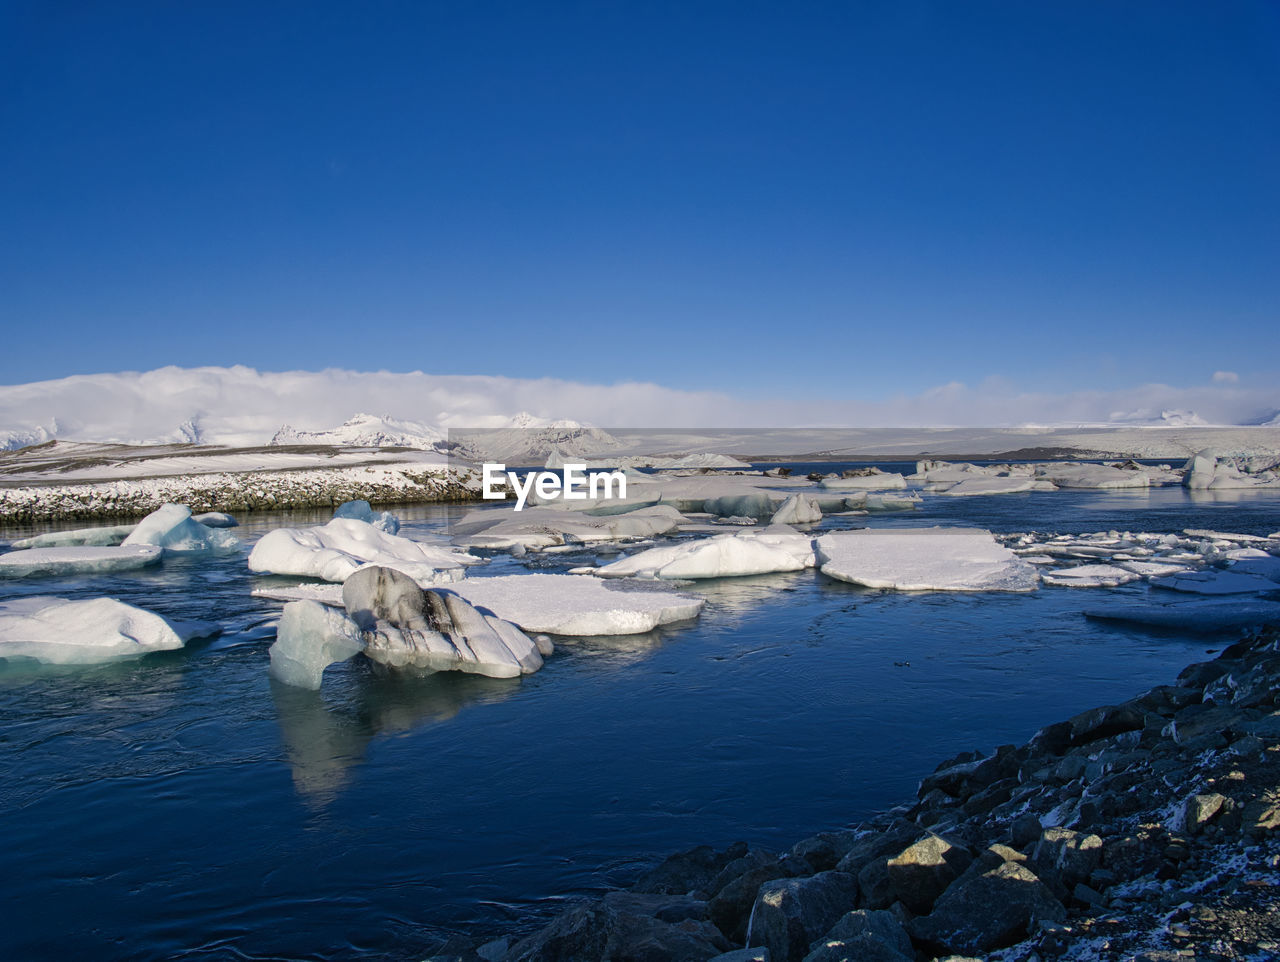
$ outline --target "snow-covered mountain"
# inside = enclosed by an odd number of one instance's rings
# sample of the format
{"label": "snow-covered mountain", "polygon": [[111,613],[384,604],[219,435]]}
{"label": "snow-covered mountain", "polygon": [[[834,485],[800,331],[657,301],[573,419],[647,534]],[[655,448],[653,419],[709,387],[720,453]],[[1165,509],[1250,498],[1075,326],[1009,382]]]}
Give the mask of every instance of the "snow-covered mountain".
{"label": "snow-covered mountain", "polygon": [[273,446],[307,444],[320,444],[355,447],[400,447],[434,451],[447,437],[442,429],[421,422],[394,418],[388,415],[377,416],[359,412],[338,427],[325,430],[300,430],[286,424],[279,429],[268,443]]}
{"label": "snow-covered mountain", "polygon": [[623,446],[622,442],[603,430],[566,419],[551,420],[521,412],[513,417],[502,419],[498,425],[476,429],[454,429],[450,431],[451,454],[470,461],[499,461],[510,464],[529,465],[542,464],[554,454],[561,458],[587,458],[598,457]]}

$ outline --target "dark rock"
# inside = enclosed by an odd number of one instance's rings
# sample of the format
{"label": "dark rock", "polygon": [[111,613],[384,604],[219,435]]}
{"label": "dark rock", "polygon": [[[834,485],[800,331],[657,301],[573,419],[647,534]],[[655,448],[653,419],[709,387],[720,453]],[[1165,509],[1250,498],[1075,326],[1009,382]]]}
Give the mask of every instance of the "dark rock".
{"label": "dark rock", "polygon": [[865,864],[857,876],[859,892],[859,904],[862,908],[877,910],[886,908],[895,902],[897,896],[889,877],[888,859],[883,856]]}
{"label": "dark rock", "polygon": [[1199,834],[1209,822],[1219,815],[1225,805],[1229,810],[1235,806],[1231,799],[1218,793],[1194,795],[1187,799],[1184,808],[1183,829],[1190,834]]}
{"label": "dark rock", "polygon": [[776,860],[753,866],[728,883],[715,894],[708,906],[711,920],[723,934],[736,943],[745,943],[750,912],[762,884],[773,880],[787,877],[786,869]]}
{"label": "dark rock", "polygon": [[660,865],[642,877],[632,888],[633,892],[659,894],[688,894],[696,891],[709,892],[713,880],[729,863],[744,856],[747,851],[746,843],[738,843],[723,852],[717,852],[710,846],[702,846],[668,856]]}
{"label": "dark rock", "polygon": [[824,832],[801,841],[792,848],[790,854],[808,862],[814,872],[833,870],[855,845],[858,840],[858,833],[852,830],[842,831]]}
{"label": "dark rock", "polygon": [[893,912],[857,910],[846,914],[821,938],[814,942],[803,962],[910,962],[914,962],[914,951],[909,937],[900,919]]}
{"label": "dark rock", "polygon": [[1032,853],[1032,859],[1042,877],[1051,876],[1060,881],[1064,888],[1069,889],[1076,884],[1087,880],[1100,865],[1103,853],[1103,840],[1097,835],[1083,833],[1059,827],[1052,827],[1044,830]]}
{"label": "dark rock", "polygon": [[1130,705],[1104,706],[1083,712],[1068,721],[1071,727],[1070,742],[1072,746],[1082,745],[1125,732],[1143,729],[1145,721],[1145,712]]}
{"label": "dark rock", "polygon": [[1250,801],[1244,806],[1242,814],[1242,827],[1245,832],[1254,837],[1263,837],[1280,829],[1280,799],[1263,797]]}
{"label": "dark rock", "polygon": [[869,832],[858,838],[836,866],[836,870],[850,874],[859,874],[863,867],[873,859],[886,857],[900,851],[907,845],[919,838],[921,833],[918,825],[905,819],[896,819],[877,831]]}
{"label": "dark rock", "polygon": [[1013,844],[1016,848],[1023,849],[1033,844],[1039,840],[1043,828],[1039,817],[1031,814],[1025,814],[1014,819],[1010,826],[1010,836]]}
{"label": "dark rock", "polygon": [[1129,703],[1146,712],[1151,712],[1167,717],[1190,705],[1199,703],[1202,699],[1202,690],[1197,687],[1190,687],[1162,685],[1153,688]]}
{"label": "dark rock", "polygon": [[1239,712],[1230,708],[1200,704],[1190,706],[1179,711],[1165,729],[1166,737],[1172,738],[1175,744],[1186,747],[1207,736],[1225,745],[1227,741],[1226,734],[1241,721]]}
{"label": "dark rock", "polygon": [[997,868],[980,874],[971,871],[943,894],[930,915],[914,920],[907,926],[912,938],[928,950],[943,953],[983,953],[1012,945],[1026,938],[1040,920],[1060,922],[1067,918],[1065,909],[1033,872],[1021,865],[1007,862]]}
{"label": "dark rock", "polygon": [[828,871],[810,877],[771,881],[762,885],[752,910],[748,944],[767,946],[774,962],[799,962],[808,953],[810,944],[852,908],[857,888],[855,879],[847,874]]}
{"label": "dark rock", "polygon": [[616,926],[616,915],[602,904],[572,906],[545,927],[513,945],[507,956],[507,962],[578,962],[582,960],[603,958],[606,946]]}
{"label": "dark rock", "polygon": [[942,892],[967,869],[974,857],[966,849],[932,833],[910,846],[886,863],[889,883],[898,899],[910,910],[919,914],[928,912]]}
{"label": "dark rock", "polygon": [[512,945],[505,962],[579,962],[606,958],[616,962],[701,962],[732,947],[710,922],[687,919],[672,924],[631,910],[637,905],[621,900],[604,900],[593,904],[570,907],[548,926]]}
{"label": "dark rock", "polygon": [[1036,756],[1045,755],[1062,755],[1072,744],[1072,724],[1068,721],[1052,724],[1040,729],[1029,742],[1028,746]]}
{"label": "dark rock", "polygon": [[603,900],[610,908],[619,913],[651,916],[661,921],[673,924],[687,920],[704,921],[709,920],[709,911],[707,902],[684,895],[673,895],[638,893],[633,890],[606,893]]}
{"label": "dark rock", "polygon": [[716,956],[706,962],[772,962],[768,947],[760,947],[750,947],[736,950]]}

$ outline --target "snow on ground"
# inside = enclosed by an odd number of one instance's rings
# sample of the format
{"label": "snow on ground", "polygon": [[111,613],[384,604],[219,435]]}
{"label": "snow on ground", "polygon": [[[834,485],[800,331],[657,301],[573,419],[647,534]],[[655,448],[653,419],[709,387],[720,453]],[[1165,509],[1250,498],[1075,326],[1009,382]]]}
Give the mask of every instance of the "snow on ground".
{"label": "snow on ground", "polygon": [[937,590],[962,591],[1030,591],[1038,587],[1039,575],[1034,567],[1020,560],[1013,552],[996,542],[990,532],[981,529],[930,528],[926,529],[868,529],[828,534],[817,539],[817,556],[821,571],[833,578],[869,587],[914,591]]}
{"label": "snow on ground", "polygon": [[287,425],[282,426],[268,442],[271,446],[320,444],[350,447],[400,447],[436,451],[436,446],[447,439],[446,432],[439,427],[421,422],[360,413],[355,415],[336,428],[324,430],[300,430]]}
{"label": "snow on ground", "polygon": [[650,548],[596,569],[592,573],[602,578],[637,577],[669,580],[717,578],[802,570],[815,564],[812,539],[785,525],[772,525],[763,529],[749,529],[734,533]]}
{"label": "snow on ground", "polygon": [[325,525],[309,528],[280,528],[267,533],[255,545],[248,559],[249,569],[255,573],[313,577],[332,582],[342,582],[362,565],[371,564],[394,568],[424,585],[444,583],[462,578],[465,565],[481,563],[480,559],[449,546],[428,544],[389,534],[364,521],[348,518],[336,518]]}
{"label": "snow on ground", "polygon": [[663,625],[695,618],[706,602],[671,591],[621,589],[592,578],[555,574],[524,574],[489,578],[467,579],[440,589],[458,595],[477,607],[518,625],[526,632],[562,635],[621,635],[642,633]]}
{"label": "snow on ground", "polygon": [[75,574],[91,575],[133,570],[159,563],[163,553],[162,547],[151,545],[116,546],[75,546],[25,549],[0,555],[0,578],[45,577]]}
{"label": "snow on ground", "polygon": [[0,658],[31,658],[49,664],[88,664],[135,657],[149,652],[182,648],[190,638],[216,634],[216,627],[202,624],[173,625],[160,616],[109,598],[74,601],[50,596],[34,596],[0,603]]}

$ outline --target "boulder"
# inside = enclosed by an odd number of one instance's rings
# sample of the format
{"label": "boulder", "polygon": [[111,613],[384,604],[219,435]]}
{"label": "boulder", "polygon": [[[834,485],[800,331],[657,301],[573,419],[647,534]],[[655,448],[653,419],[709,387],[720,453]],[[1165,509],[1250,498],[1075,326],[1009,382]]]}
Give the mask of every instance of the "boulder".
{"label": "boulder", "polygon": [[1083,833],[1060,827],[1052,827],[1044,830],[1032,853],[1032,859],[1040,873],[1061,881],[1064,888],[1068,889],[1081,882],[1087,881],[1095,869],[1100,866],[1103,853],[1103,840],[1097,835]]}
{"label": "boulder", "polygon": [[747,941],[749,945],[762,945],[769,948],[771,957],[776,962],[800,962],[808,952],[811,943],[825,932],[853,906],[857,888],[855,877],[843,873],[828,871],[810,877],[775,880],[762,885],[753,906]]}
{"label": "boulder", "polygon": [[930,951],[941,953],[979,954],[1010,946],[1028,937],[1041,920],[1062,921],[1066,916],[1065,908],[1033,872],[1023,865],[1006,861],[997,868],[983,872],[969,872],[941,896],[929,916],[912,920],[907,927],[913,939]]}
{"label": "boulder", "polygon": [[[789,877],[793,873],[777,859],[756,859],[739,874],[723,884],[715,893],[709,904],[710,918],[722,933],[735,943],[745,943],[750,913],[761,885],[772,880]],[[726,869],[722,876],[734,867],[732,862]]]}
{"label": "boulder", "polygon": [[655,868],[646,874],[632,887],[632,891],[639,893],[666,894],[686,894],[694,892],[712,893],[712,883],[729,863],[746,855],[748,850],[745,843],[738,843],[722,852],[717,852],[710,846],[705,845],[671,855]]}
{"label": "boulder", "polygon": [[914,951],[908,934],[896,915],[892,912],[857,910],[846,914],[821,938],[812,944],[810,953],[804,957],[804,962],[845,962],[850,959],[859,962],[914,962]]}
{"label": "boulder", "polygon": [[909,909],[918,914],[927,913],[944,890],[964,872],[973,860],[973,856],[965,849],[937,835],[929,834],[886,862],[888,880],[896,897]]}
{"label": "boulder", "polygon": [[606,899],[596,903],[570,907],[549,925],[514,944],[506,955],[506,962],[578,962],[606,958],[616,962],[700,962],[732,948],[711,922],[689,918],[672,923],[635,910],[646,907],[625,900]]}

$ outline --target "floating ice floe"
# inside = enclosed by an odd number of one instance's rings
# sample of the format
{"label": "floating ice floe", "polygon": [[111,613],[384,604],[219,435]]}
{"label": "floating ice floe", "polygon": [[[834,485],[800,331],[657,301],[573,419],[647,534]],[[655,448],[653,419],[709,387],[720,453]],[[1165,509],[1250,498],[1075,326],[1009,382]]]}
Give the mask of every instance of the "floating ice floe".
{"label": "floating ice floe", "polygon": [[1047,480],[1038,480],[1029,476],[1016,477],[978,477],[966,478],[938,493],[953,497],[1019,493],[1031,491],[1056,491],[1058,486]]}
{"label": "floating ice floe", "polygon": [[145,517],[134,529],[123,542],[123,546],[153,545],[171,553],[237,550],[240,544],[239,540],[224,530],[203,525],[192,518],[190,509],[184,505],[166,504]]}
{"label": "floating ice floe", "polygon": [[565,574],[527,574],[465,580],[442,590],[461,596],[473,605],[518,625],[527,632],[561,635],[620,635],[642,633],[660,626],[697,617],[706,602],[668,590],[628,590],[591,578]]}
{"label": "floating ice floe", "polygon": [[46,596],[35,596],[0,603],[0,658],[30,658],[49,664],[90,664],[134,657],[153,651],[179,649],[193,637],[203,637],[217,633],[216,626],[198,623],[183,624],[171,623],[159,615],[107,598],[75,600]]}
{"label": "floating ice floe", "polygon": [[207,512],[193,516],[193,520],[210,528],[224,528],[235,527],[239,525],[238,520],[231,515],[223,512]]}
{"label": "floating ice floe", "polygon": [[341,504],[334,512],[334,518],[346,518],[363,521],[372,525],[378,529],[392,535],[398,534],[401,524],[399,518],[390,512],[374,512],[369,502],[365,500],[353,500]]}
{"label": "floating ice floe", "polygon": [[876,472],[852,477],[826,478],[819,483],[822,488],[833,491],[868,491],[902,489],[907,487],[907,482],[903,475],[896,473]]}
{"label": "floating ice floe", "polygon": [[869,587],[905,590],[995,591],[1030,591],[1038,587],[1039,575],[1035,567],[1021,560],[1009,549],[997,543],[989,531],[978,529],[929,528],[925,529],[868,529],[827,534],[817,540],[817,558],[822,572],[833,578]]}
{"label": "floating ice floe", "polygon": [[1071,463],[1051,463],[1037,465],[1037,476],[1051,482],[1060,488],[1099,489],[1148,488],[1151,480],[1145,471],[1124,469],[1106,465]]}
{"label": "floating ice floe", "polygon": [[253,548],[248,560],[250,570],[257,573],[313,577],[332,582],[343,582],[362,565],[371,564],[394,568],[424,585],[445,583],[463,578],[464,566],[478,563],[482,560],[450,546],[432,545],[389,534],[364,521],[347,518],[336,518],[325,525],[311,528],[280,528],[265,534]]}
{"label": "floating ice floe", "polygon": [[119,546],[136,526],[131,524],[78,529],[47,533],[12,542],[10,548],[21,549],[81,546]]}
{"label": "floating ice floe", "polygon": [[760,530],[749,530],[647,549],[594,570],[599,578],[636,577],[668,580],[717,578],[802,570],[815,564],[813,545],[810,538],[785,525],[773,525]]}
{"label": "floating ice floe", "polygon": [[463,547],[508,550],[519,546],[529,550],[568,544],[592,544],[614,541],[650,538],[656,535],[674,533],[685,519],[678,511],[668,505],[653,505],[614,515],[589,515],[584,512],[545,507],[527,508],[519,512],[508,509],[471,511],[453,526],[454,542]]}
{"label": "floating ice floe", "polygon": [[0,577],[18,578],[78,574],[101,574],[134,570],[159,563],[163,553],[161,547],[150,545],[126,546],[76,546],[26,549],[0,555]]}
{"label": "floating ice floe", "polygon": [[343,611],[309,600],[289,602],[284,608],[275,643],[271,646],[271,674],[279,681],[299,687],[319,689],[325,667],[359,653],[391,669],[427,672],[454,670],[509,679],[538,670],[553,646],[530,639],[516,625],[480,611],[456,595],[422,589],[411,577],[393,569],[373,565],[355,572],[343,585]]}
{"label": "floating ice floe", "polygon": [[1227,570],[1211,569],[1177,574],[1153,580],[1152,586],[1183,592],[1207,595],[1248,594],[1280,590],[1280,584],[1260,575],[1234,572]]}
{"label": "floating ice floe", "polygon": [[1233,573],[1252,575],[1268,579],[1274,582],[1280,582],[1280,558],[1267,555],[1238,558],[1232,562],[1228,570]]}
{"label": "floating ice floe", "polygon": [[846,510],[868,512],[885,512],[915,509],[921,502],[921,496],[915,492],[860,492],[843,498]]}
{"label": "floating ice floe", "polygon": [[803,494],[797,493],[787,498],[774,514],[770,524],[788,525],[817,523],[821,521],[823,516],[822,509],[813,499]]}
{"label": "floating ice floe", "polygon": [[1115,587],[1140,580],[1142,576],[1137,573],[1115,565],[1097,564],[1088,564],[1075,567],[1040,572],[1044,583],[1049,585],[1071,587]]}
{"label": "floating ice floe", "polygon": [[1280,603],[1261,601],[1246,601],[1235,600],[1228,602],[1217,601],[1205,602],[1194,601],[1169,604],[1127,605],[1085,610],[1084,614],[1089,618],[1145,625],[1184,632],[1205,634],[1280,621]]}

